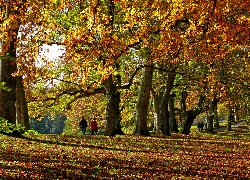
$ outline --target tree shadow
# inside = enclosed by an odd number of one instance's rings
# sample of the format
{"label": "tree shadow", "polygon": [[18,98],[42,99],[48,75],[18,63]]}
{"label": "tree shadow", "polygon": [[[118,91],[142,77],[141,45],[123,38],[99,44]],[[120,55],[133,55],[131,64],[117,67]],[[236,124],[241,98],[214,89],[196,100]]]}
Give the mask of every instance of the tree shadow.
{"label": "tree shadow", "polygon": [[[135,152],[139,152],[144,153],[151,152],[151,150],[147,150],[131,149],[126,149],[115,147],[109,147],[101,145],[85,144],[77,144],[77,142],[72,143],[67,139],[68,137],[75,138],[77,137],[73,136],[62,136],[66,138],[59,139],[55,141],[49,140],[44,140],[32,137],[28,137],[22,136],[18,138],[26,140],[33,142],[42,143],[53,145],[65,146],[74,147],[81,147],[95,149],[118,151]],[[91,135],[87,136],[90,137],[94,137]],[[95,140],[99,141],[99,139],[97,139]],[[94,138],[93,139],[94,141]]]}

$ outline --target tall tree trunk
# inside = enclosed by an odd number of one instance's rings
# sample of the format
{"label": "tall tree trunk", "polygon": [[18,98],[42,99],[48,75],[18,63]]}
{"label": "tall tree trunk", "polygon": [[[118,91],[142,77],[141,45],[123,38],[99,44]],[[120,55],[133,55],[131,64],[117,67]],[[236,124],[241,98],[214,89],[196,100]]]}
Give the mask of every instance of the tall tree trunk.
{"label": "tall tree trunk", "polygon": [[219,128],[220,127],[219,123],[218,110],[218,103],[216,103],[214,107],[214,128]]}
{"label": "tall tree trunk", "polygon": [[0,62],[1,68],[1,75],[0,82],[4,82],[5,84],[5,88],[7,89],[0,89],[0,116],[8,120],[10,123],[15,124],[16,124],[16,108],[15,104],[16,100],[16,83],[15,76],[14,78],[11,74],[15,72],[16,68],[15,69],[15,65],[12,65],[13,60],[15,57],[16,56],[12,53],[9,55],[7,55],[2,58],[1,58]]}
{"label": "tall tree trunk", "polygon": [[233,112],[234,115],[233,122],[235,122],[239,121],[239,113],[238,115],[239,106],[235,105],[234,108],[234,114]]}
{"label": "tall tree trunk", "polygon": [[115,105],[116,105],[115,109],[116,113],[115,111],[116,118],[115,116],[116,121],[115,132],[115,134],[122,135],[124,135],[124,132],[122,131],[121,124],[121,118],[120,103],[120,91],[116,91],[116,95],[115,98],[116,96],[116,101]]}
{"label": "tall tree trunk", "polygon": [[180,122],[182,126],[185,120],[186,112],[186,102],[187,94],[186,90],[182,90],[181,95],[181,101],[180,116]]}
{"label": "tall tree trunk", "polygon": [[227,131],[231,131],[232,129],[232,123],[234,118],[233,109],[229,103],[228,107],[229,113],[227,121]]}
{"label": "tall tree trunk", "polygon": [[178,130],[178,126],[175,115],[174,100],[175,95],[173,94],[171,94],[169,101],[169,106],[170,122],[170,131],[172,132],[176,132],[177,134]]}
{"label": "tall tree trunk", "polygon": [[[12,76],[13,73],[17,71],[16,60],[16,47],[15,42],[16,44],[16,38],[12,37],[13,39],[8,42],[7,40],[6,42],[2,40],[1,45],[1,53],[4,53],[0,60],[0,82],[4,82],[5,84],[4,88],[5,87],[7,89],[0,89],[0,116],[8,120],[8,122],[12,124],[16,124],[16,104],[15,106],[16,100],[16,80],[14,76]],[[14,28],[16,29],[10,30],[9,31],[9,35],[11,38],[10,34],[13,32],[17,34],[18,32],[19,27]],[[16,131],[15,131],[11,134],[15,135],[19,135],[20,134]],[[4,50],[7,46],[8,48],[6,52],[4,52]]]}
{"label": "tall tree trunk", "polygon": [[214,132],[213,129],[214,115],[214,108],[212,107],[208,110],[207,115],[207,127],[206,131],[209,132]]}
{"label": "tall tree trunk", "polygon": [[182,134],[189,135],[192,124],[194,121],[197,115],[198,115],[202,112],[199,108],[195,108],[190,110],[189,110],[185,113],[186,115],[184,119],[183,126],[180,132]]}
{"label": "tall tree trunk", "polygon": [[184,117],[184,121],[180,132],[181,134],[185,134],[187,135],[192,131],[190,131],[192,124],[194,121],[197,115],[198,115],[202,112],[204,111],[203,106],[202,106],[204,103],[204,99],[205,97],[201,95],[199,99],[198,105],[193,108],[192,109],[185,112]]}
{"label": "tall tree trunk", "polygon": [[106,94],[108,98],[108,100],[106,108],[106,120],[107,122],[105,131],[105,135],[110,136],[115,136],[116,117],[116,112],[115,107],[116,109],[116,104],[117,100],[115,91],[113,82],[112,73],[105,81],[104,83],[106,91]]}
{"label": "tall tree trunk", "polygon": [[240,121],[240,117],[238,112],[239,108],[238,106],[236,107],[235,108],[235,115],[234,119],[237,123],[238,122]]}
{"label": "tall tree trunk", "polygon": [[[118,134],[123,134],[120,123],[121,122],[120,107],[119,109],[120,101],[120,92],[117,91],[116,86],[113,81],[113,76],[111,73],[108,78],[104,81],[104,85],[106,90],[106,94],[108,98],[108,101],[106,109],[106,119],[107,123],[105,133],[105,135],[110,136],[115,136],[115,134],[120,133]],[[113,0],[109,0],[107,3],[108,12],[110,19],[109,24],[107,24],[111,30],[112,28],[113,30],[114,23],[115,9],[115,5]],[[119,65],[116,61],[115,65],[118,67],[119,67]],[[103,64],[106,65],[106,61],[104,60]],[[120,78],[118,81],[119,81],[120,84]],[[109,34],[112,35],[112,33]],[[102,57],[99,58],[102,59]]]}
{"label": "tall tree trunk", "polygon": [[[0,89],[0,116],[8,120],[9,123],[16,124],[16,78],[11,75],[17,71],[16,58],[16,46],[18,31],[21,23],[21,19],[19,19],[21,14],[26,12],[26,1],[19,1],[14,3],[11,1],[6,1],[1,7],[2,13],[5,13],[4,21],[10,20],[7,24],[5,32],[8,35],[2,37],[0,41],[0,55],[1,53],[0,61],[0,82],[4,82],[7,89]],[[20,135],[19,131],[13,131],[11,135]],[[16,19],[9,18],[12,14]]]}
{"label": "tall tree trunk", "polygon": [[22,82],[22,78],[21,76],[17,76],[16,79],[16,84],[17,82],[16,89],[16,98],[17,116],[17,123],[22,125],[24,128],[24,130],[29,130],[30,128],[28,112],[28,109],[25,94],[24,88]]}
{"label": "tall tree trunk", "polygon": [[138,99],[136,107],[136,125],[135,134],[144,135],[150,135],[149,132],[147,125],[147,120],[148,110],[150,95],[150,91],[152,87],[152,80],[153,72],[153,68],[149,67],[145,67],[143,70],[142,80],[141,81],[140,90],[138,95]]}
{"label": "tall tree trunk", "polygon": [[169,72],[168,74],[167,81],[164,93],[162,99],[161,103],[160,110],[161,115],[163,124],[163,131],[162,131],[164,135],[168,135],[169,136],[171,135],[170,131],[170,127],[169,118],[170,117],[168,109],[168,104],[170,96],[171,91],[173,88],[175,76],[175,73]]}
{"label": "tall tree trunk", "polygon": [[159,116],[161,116],[160,111],[160,102],[162,95],[158,94],[156,94],[152,89],[151,93],[152,92],[153,101],[154,109],[154,126],[153,131],[156,132],[160,132],[161,130],[161,119],[163,119]]}
{"label": "tall tree trunk", "polygon": [[121,125],[120,124],[121,120],[120,109],[119,107],[120,103],[120,92],[116,90],[115,86],[113,82],[113,76],[111,73],[108,78],[104,81],[104,85],[106,90],[106,94],[108,98],[108,100],[106,108],[106,120],[107,122],[105,131],[105,135],[108,136],[114,136],[117,134],[124,134],[121,129]]}
{"label": "tall tree trunk", "polygon": [[182,114],[181,109],[177,108],[175,108],[175,112],[176,116],[175,116],[177,121],[177,125],[180,126],[182,126],[182,123],[181,118]]}

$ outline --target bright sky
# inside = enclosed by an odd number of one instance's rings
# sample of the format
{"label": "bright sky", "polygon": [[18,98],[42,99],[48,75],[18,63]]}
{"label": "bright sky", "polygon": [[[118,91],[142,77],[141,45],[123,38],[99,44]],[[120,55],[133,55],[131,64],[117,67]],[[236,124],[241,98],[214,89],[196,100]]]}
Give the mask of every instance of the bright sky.
{"label": "bright sky", "polygon": [[44,56],[48,57],[51,60],[55,60],[64,53],[63,47],[56,45],[57,44],[51,45],[45,45],[47,44],[43,45],[43,50]]}
{"label": "bright sky", "polygon": [[[48,45],[44,44],[41,48],[39,53],[40,57],[40,58],[37,59],[36,64],[37,67],[43,67],[47,65],[47,63],[42,59],[44,58],[54,63],[54,66],[60,66],[60,61],[59,57],[62,56],[65,51],[64,50],[63,46],[59,46],[55,44],[53,45]],[[51,80],[49,80],[46,86],[49,88],[53,86],[53,84],[51,84]],[[58,81],[54,79],[53,78],[53,83],[57,83]],[[63,79],[63,74],[62,77]]]}
{"label": "bright sky", "polygon": [[61,46],[55,45],[57,44],[52,45],[48,45],[44,44],[41,48],[39,54],[39,56],[36,62],[36,66],[38,67],[42,67],[47,65],[45,61],[42,59],[44,58],[50,61],[54,62],[54,64],[55,64],[59,63],[59,59],[58,58],[63,55],[64,51],[65,52],[63,47]]}

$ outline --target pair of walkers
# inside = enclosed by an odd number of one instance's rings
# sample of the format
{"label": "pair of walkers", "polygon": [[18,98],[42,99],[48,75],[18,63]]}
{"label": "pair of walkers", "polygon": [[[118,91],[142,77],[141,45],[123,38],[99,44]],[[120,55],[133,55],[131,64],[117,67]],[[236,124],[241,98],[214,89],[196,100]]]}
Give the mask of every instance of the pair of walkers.
{"label": "pair of walkers", "polygon": [[[86,130],[88,126],[86,119],[85,119],[83,115],[82,118],[79,124],[79,126],[83,135],[86,133]],[[96,118],[94,118],[91,123],[90,125],[91,129],[91,134],[93,135],[97,135],[98,127],[97,123]]]}
{"label": "pair of walkers", "polygon": [[197,127],[199,132],[202,132],[204,127],[204,123],[202,122],[198,122]]}

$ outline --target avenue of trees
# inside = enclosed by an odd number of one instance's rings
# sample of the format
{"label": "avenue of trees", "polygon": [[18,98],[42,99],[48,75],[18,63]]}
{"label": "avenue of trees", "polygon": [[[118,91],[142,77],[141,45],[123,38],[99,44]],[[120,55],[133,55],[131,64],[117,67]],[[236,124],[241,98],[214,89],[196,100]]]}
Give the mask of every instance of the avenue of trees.
{"label": "avenue of trees", "polygon": [[[105,128],[105,135],[112,136],[129,131],[141,135],[149,135],[150,129],[170,136],[172,131],[189,135],[191,126],[197,116],[206,115],[208,131],[213,131],[213,125],[218,126],[219,117],[218,113],[223,111],[228,118],[228,131],[233,120],[249,119],[250,74],[250,3],[245,0],[227,0],[223,1],[191,0],[92,0],[0,0],[0,7],[0,69],[0,116],[12,124],[21,124],[27,131],[30,127],[28,119],[44,116],[49,112],[53,115],[62,114],[67,116],[67,128],[74,130],[78,128],[78,122],[82,115],[89,119],[96,117],[100,125]],[[57,46],[62,55],[52,60],[46,54],[56,54],[49,49],[53,46]]]}

